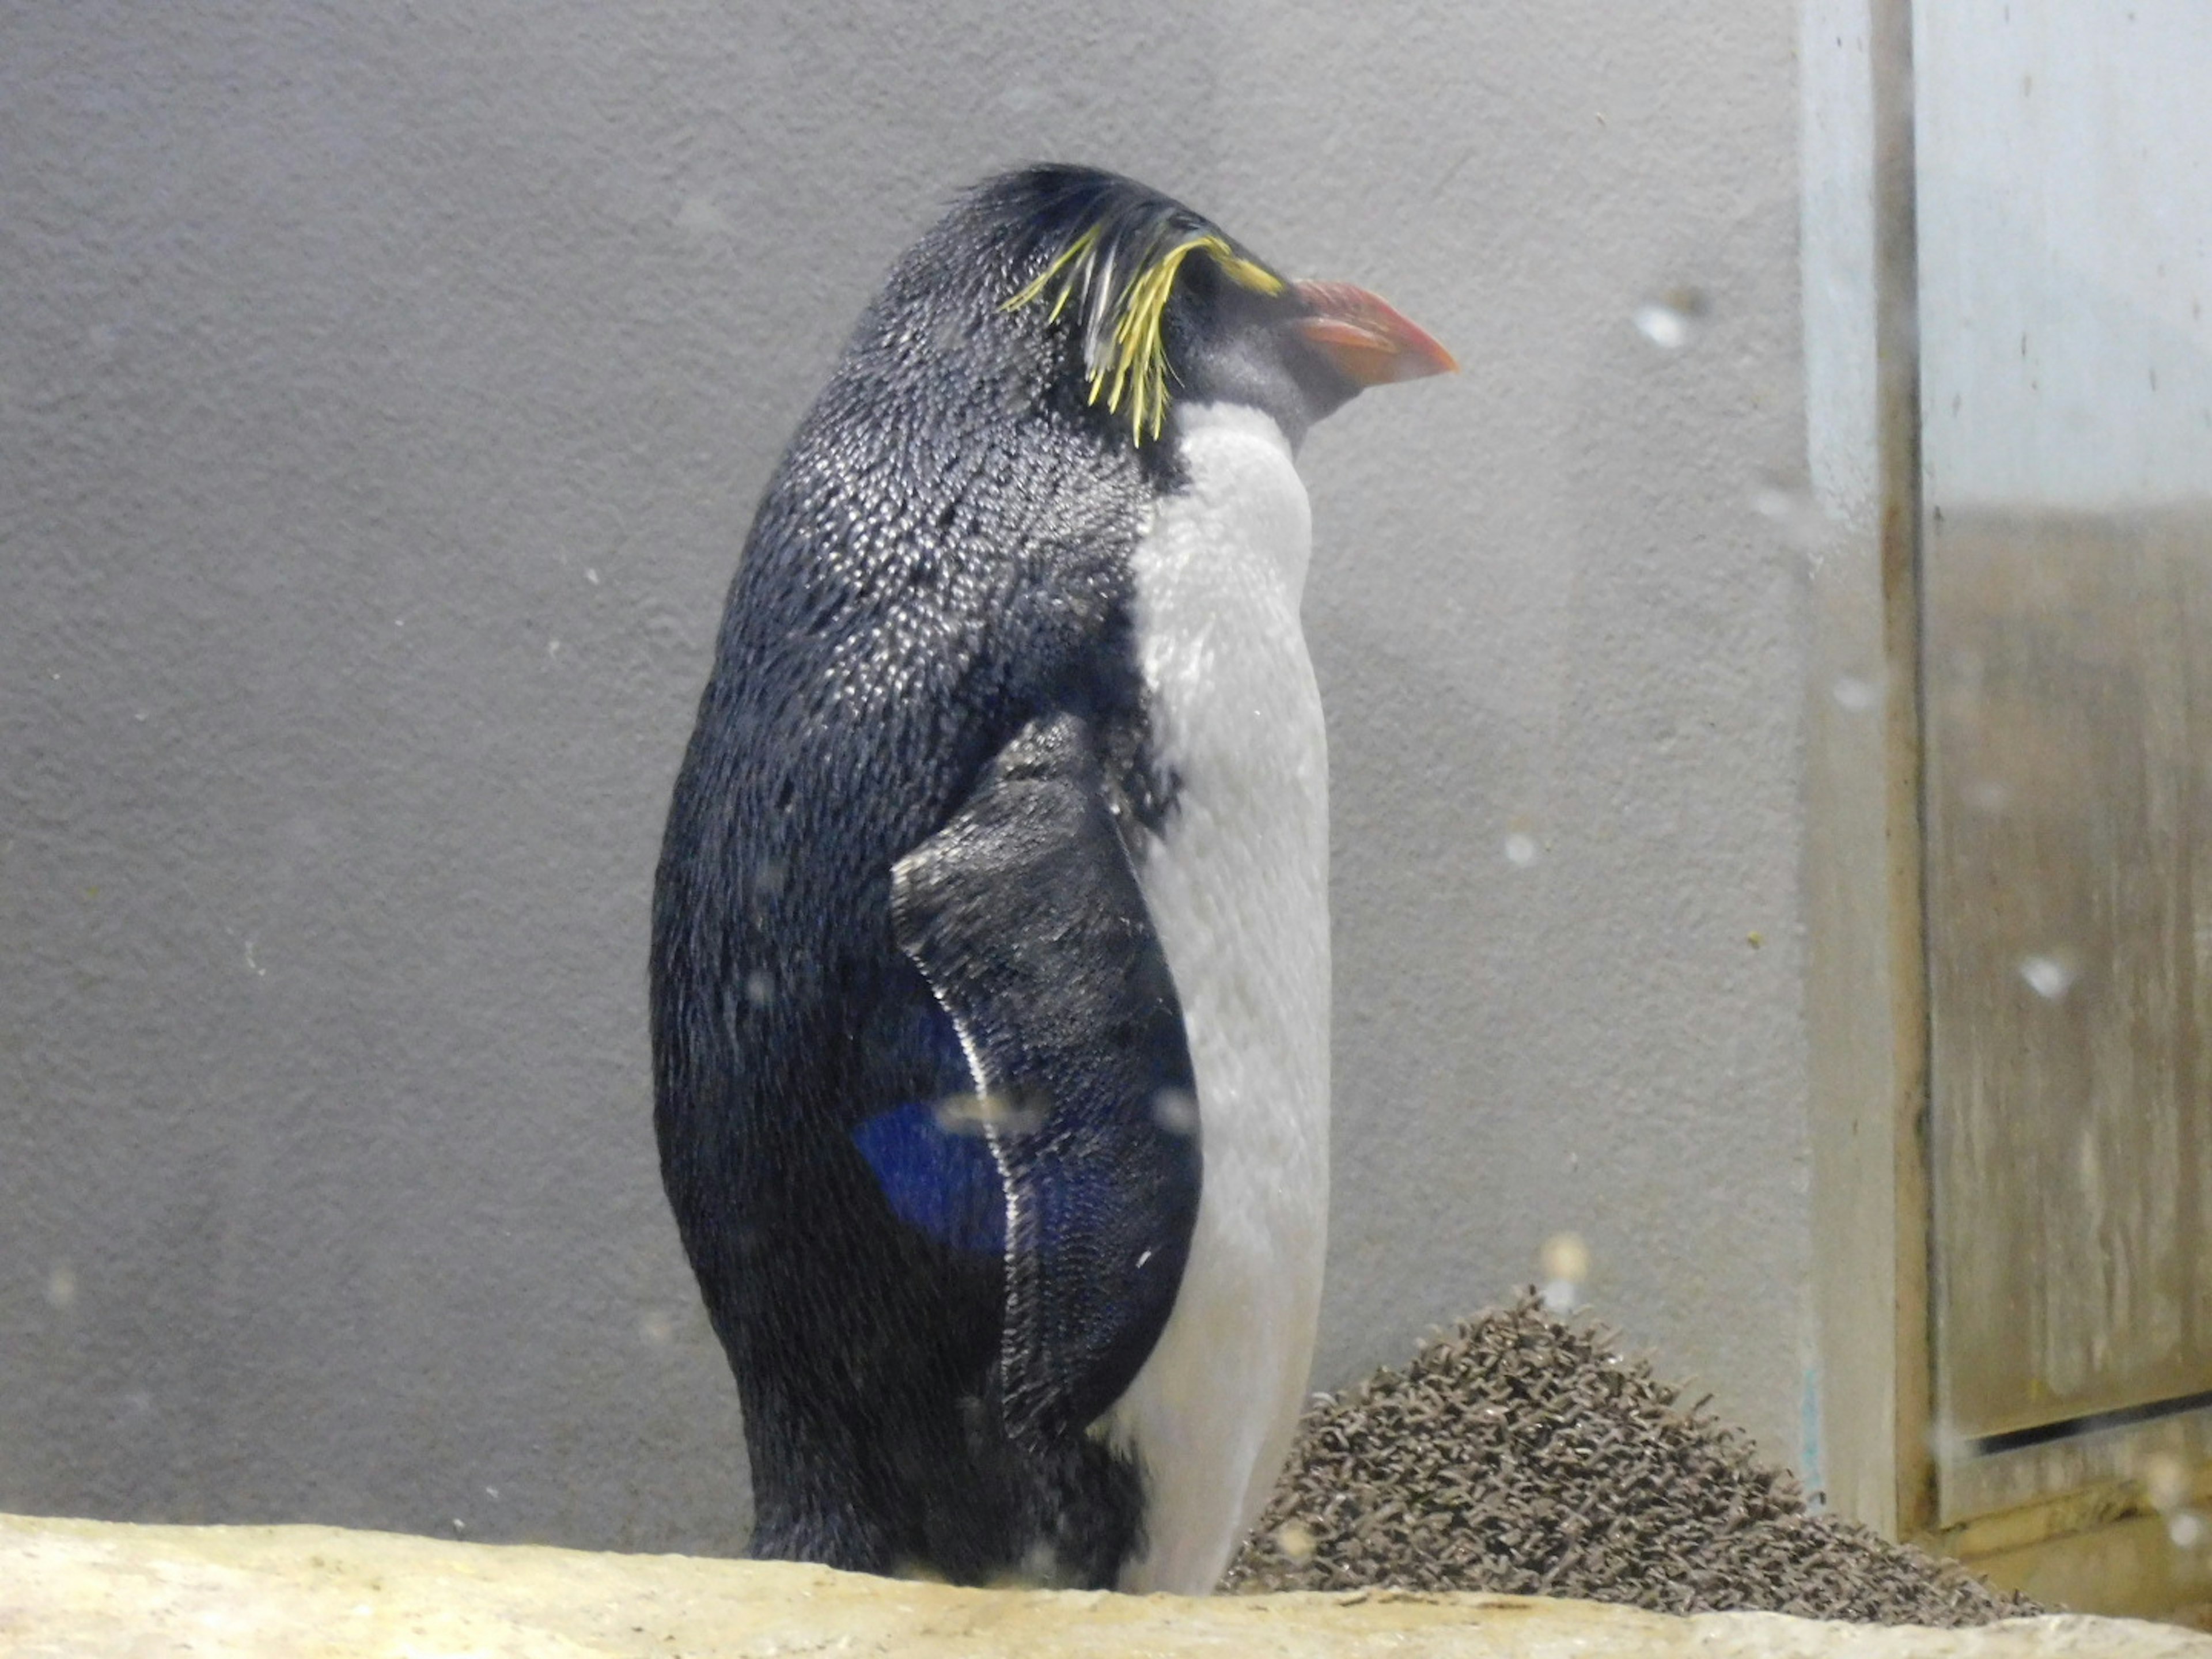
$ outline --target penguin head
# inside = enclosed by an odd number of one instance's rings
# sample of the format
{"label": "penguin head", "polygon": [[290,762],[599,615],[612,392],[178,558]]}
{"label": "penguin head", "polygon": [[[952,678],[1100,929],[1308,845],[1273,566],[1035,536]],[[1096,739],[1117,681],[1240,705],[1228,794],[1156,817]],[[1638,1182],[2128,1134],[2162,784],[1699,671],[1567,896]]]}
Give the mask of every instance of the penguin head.
{"label": "penguin head", "polygon": [[1137,182],[1093,169],[1051,165],[1026,170],[982,185],[977,198],[997,207],[1017,228],[1016,264],[1028,276],[1003,305],[1009,313],[1037,312],[1069,344],[1063,371],[1079,379],[1084,402],[1118,419],[1139,448],[1160,440],[1173,404],[1232,402],[1267,412],[1295,446],[1311,426],[1368,386],[1455,370],[1454,359],[1437,342],[1374,294],[1347,283],[1291,280],[1190,208]]}

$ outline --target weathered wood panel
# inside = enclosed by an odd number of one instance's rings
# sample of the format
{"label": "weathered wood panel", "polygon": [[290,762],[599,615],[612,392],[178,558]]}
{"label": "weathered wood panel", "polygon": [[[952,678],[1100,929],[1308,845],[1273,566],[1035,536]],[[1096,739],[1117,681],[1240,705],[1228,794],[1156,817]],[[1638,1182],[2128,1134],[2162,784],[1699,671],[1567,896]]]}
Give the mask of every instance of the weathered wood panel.
{"label": "weathered wood panel", "polygon": [[1948,515],[1931,524],[1925,569],[1935,1300],[1938,1418],[1954,1459],[1973,1439],[2212,1390],[2212,1084],[2205,1044],[2212,1025],[2212,514],[2170,511],[2125,518],[2076,514]]}

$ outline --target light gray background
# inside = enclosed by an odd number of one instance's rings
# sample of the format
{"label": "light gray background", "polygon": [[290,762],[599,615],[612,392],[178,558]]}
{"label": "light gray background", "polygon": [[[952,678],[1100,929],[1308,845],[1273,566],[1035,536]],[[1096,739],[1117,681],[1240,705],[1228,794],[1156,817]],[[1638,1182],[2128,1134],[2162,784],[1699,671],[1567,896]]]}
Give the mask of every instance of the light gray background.
{"label": "light gray background", "polygon": [[[1587,1237],[1597,1312],[1795,1461],[1810,1335],[1800,890],[1803,572],[1752,495],[1804,465],[1797,291],[1796,20],[1787,6],[1563,3],[767,5],[475,0],[411,8],[76,1],[0,9],[0,1508],[151,1519],[317,1521],[628,1547],[736,1548],[746,1527],[737,1413],[659,1196],[649,1128],[641,960],[657,831],[736,550],[771,464],[885,266],[961,184],[1024,159],[1091,159],[1175,191],[1288,268],[1373,285],[1450,344],[1468,373],[1363,398],[1308,445],[1317,546],[1307,618],[1333,732],[1339,1184],[1318,1386],[1340,1383],[1530,1278],[1547,1234]],[[1708,296],[1704,326],[1672,353],[1638,334],[1637,307],[1682,286]]]}

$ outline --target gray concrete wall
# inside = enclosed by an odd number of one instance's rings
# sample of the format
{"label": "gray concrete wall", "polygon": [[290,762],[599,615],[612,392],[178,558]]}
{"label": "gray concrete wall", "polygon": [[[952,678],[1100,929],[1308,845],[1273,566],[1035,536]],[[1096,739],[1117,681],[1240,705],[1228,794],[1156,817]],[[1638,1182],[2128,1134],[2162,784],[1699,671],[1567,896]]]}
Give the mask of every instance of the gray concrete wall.
{"label": "gray concrete wall", "polygon": [[[1538,3],[723,6],[478,1],[416,8],[79,1],[0,13],[0,1508],[170,1520],[310,1520],[620,1547],[732,1548],[745,1528],[737,1417],[658,1195],[648,1126],[641,962],[657,829],[750,503],[880,271],[954,188],[995,167],[1046,155],[1096,160],[1174,190],[1291,268],[1370,283],[1453,346],[1467,375],[1366,399],[1310,441],[1317,553],[1307,609],[1334,747],[1339,1178],[1320,1384],[1340,1382],[1530,1277],[1547,1235],[1584,1236],[1596,1309],[1786,1457],[1799,1455],[1808,1250],[1799,887],[1802,573],[1753,495],[1804,464],[1796,275],[1795,21],[1786,7]],[[1679,288],[1706,296],[1686,344],[1656,347],[1632,325],[1638,307]]]}

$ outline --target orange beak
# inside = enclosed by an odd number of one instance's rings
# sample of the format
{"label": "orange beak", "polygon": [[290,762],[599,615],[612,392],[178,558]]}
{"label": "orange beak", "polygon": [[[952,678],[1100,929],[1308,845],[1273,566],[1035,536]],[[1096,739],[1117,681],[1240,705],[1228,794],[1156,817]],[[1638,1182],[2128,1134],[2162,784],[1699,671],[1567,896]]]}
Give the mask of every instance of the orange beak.
{"label": "orange beak", "polygon": [[1362,388],[1457,371],[1456,361],[1437,340],[1372,292],[1346,283],[1301,280],[1291,284],[1293,295],[1312,313],[1293,325],[1304,338],[1322,350],[1340,371]]}

